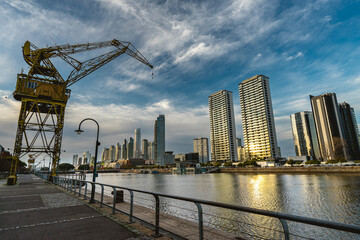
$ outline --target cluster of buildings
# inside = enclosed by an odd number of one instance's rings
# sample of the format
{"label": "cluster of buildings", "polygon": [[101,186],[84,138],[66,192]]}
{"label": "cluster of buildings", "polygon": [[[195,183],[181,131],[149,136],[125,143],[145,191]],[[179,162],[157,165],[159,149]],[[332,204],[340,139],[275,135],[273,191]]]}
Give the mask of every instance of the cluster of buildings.
{"label": "cluster of buildings", "polygon": [[[232,91],[222,90],[209,95],[210,139],[211,161],[238,161],[253,160],[272,161],[281,158],[281,151],[278,145],[269,83],[269,78],[263,75],[257,75],[243,81],[238,85],[241,110],[242,115],[243,141],[236,137],[235,118]],[[296,156],[303,160],[317,159],[324,161],[342,158],[346,160],[360,160],[360,138],[354,110],[347,102],[338,104],[335,92],[318,96],[310,96],[312,112],[306,111],[295,113],[290,116]],[[154,140],[141,139],[141,128],[135,129],[134,138],[124,139],[122,144],[118,143],[102,150],[101,161],[102,167],[109,167],[130,166],[148,164],[153,164],[162,166],[174,164],[176,162],[190,162],[205,163],[210,160],[208,139],[203,137],[193,139],[193,153],[174,155],[172,151],[165,151],[165,115],[159,115],[155,121],[154,128]],[[87,150],[81,157],[74,155],[73,165],[93,164],[93,158]]]}
{"label": "cluster of buildings", "polygon": [[[278,147],[269,83],[269,78],[263,75],[257,75],[243,81],[239,85],[239,93],[242,117],[243,137],[244,146],[236,136],[232,91],[222,90],[209,96],[209,104],[211,148],[211,161],[233,161],[256,160],[273,160],[281,158],[281,151],[279,145]],[[310,96],[312,112],[308,111],[294,113],[290,117],[296,156],[301,160],[317,159],[323,161],[340,159],[351,160],[360,160],[360,136],[353,108],[346,102],[338,104],[335,92],[318,96]]]}
{"label": "cluster of buildings", "polygon": [[[159,115],[155,121],[154,128],[154,140],[150,141],[141,138],[141,128],[135,129],[134,138],[130,136],[129,140],[125,139],[123,140],[123,144],[118,143],[115,145],[111,145],[109,148],[105,147],[102,152],[101,157],[98,161],[99,166],[101,162],[101,167],[118,168],[122,166],[128,166],[130,167],[138,165],[158,165],[162,166],[175,164],[175,161],[199,163],[205,163],[209,161],[208,138],[197,138],[193,140],[194,146],[194,152],[190,153],[173,155],[173,151],[165,151],[165,115]],[[73,166],[88,165],[93,166],[94,158],[89,151],[85,151],[82,156],[75,154],[73,156]]]}
{"label": "cluster of buildings", "polygon": [[250,159],[263,160],[276,159],[281,157],[280,149],[277,143],[275,125],[269,83],[269,78],[263,75],[257,75],[245,80],[239,84],[239,93],[242,116],[243,138],[243,146],[240,139],[236,138],[235,119],[233,105],[233,97],[231,91],[223,90],[214,93],[209,96],[210,136],[211,148],[211,157],[212,161],[242,161]]}
{"label": "cluster of buildings", "polygon": [[327,93],[319,96],[310,96],[312,112],[306,111],[295,113],[290,116],[296,155],[318,160],[325,161],[341,159],[348,160],[360,160],[360,139],[359,132],[354,110],[349,104],[345,102],[338,104],[337,98],[335,93]]}

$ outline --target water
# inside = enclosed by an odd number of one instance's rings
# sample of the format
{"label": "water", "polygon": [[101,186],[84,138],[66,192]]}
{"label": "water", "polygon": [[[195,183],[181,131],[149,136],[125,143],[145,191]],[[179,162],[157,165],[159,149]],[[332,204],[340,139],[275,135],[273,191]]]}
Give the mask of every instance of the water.
{"label": "water", "polygon": [[[360,225],[360,175],[354,174],[313,174],[309,175],[273,174],[250,174],[223,173],[219,174],[179,175],[151,174],[99,174],[98,182],[155,192],[201,199],[287,213],[350,224]],[[260,238],[279,238],[283,234],[272,229],[283,230],[278,220],[252,214],[238,213],[228,210],[209,207],[204,207],[205,215],[205,224],[217,228],[251,238],[255,238],[255,234]],[[290,232],[299,235],[315,239],[360,239],[360,235],[343,233],[343,232],[289,222]],[[162,211],[180,216],[195,221],[197,214],[194,204],[186,204],[172,200],[162,199]],[[137,194],[137,203],[153,208],[153,197]],[[301,239],[293,235],[291,239]],[[222,216],[220,218],[213,216]]]}

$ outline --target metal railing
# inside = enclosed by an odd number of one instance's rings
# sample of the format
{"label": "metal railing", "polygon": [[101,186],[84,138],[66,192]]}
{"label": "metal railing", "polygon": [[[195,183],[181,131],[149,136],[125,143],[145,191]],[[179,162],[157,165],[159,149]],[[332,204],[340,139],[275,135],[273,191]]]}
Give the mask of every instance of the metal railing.
{"label": "metal railing", "polygon": [[[84,199],[87,199],[88,189],[87,185],[89,184],[93,186],[99,185],[101,189],[100,194],[100,201],[96,200],[100,205],[100,207],[104,207],[104,187],[112,188],[113,192],[114,192],[113,197],[112,205],[108,206],[112,208],[113,214],[117,211],[124,212],[116,208],[116,194],[117,189],[125,190],[129,192],[130,197],[129,198],[130,209],[128,214],[130,223],[134,222],[133,210],[134,208],[134,192],[153,196],[155,200],[155,223],[154,228],[155,232],[153,236],[157,237],[160,236],[160,197],[188,202],[195,204],[197,211],[197,215],[199,235],[200,240],[204,239],[203,205],[222,208],[242,212],[250,213],[277,219],[280,221],[283,231],[284,239],[289,240],[291,235],[300,236],[290,233],[287,221],[301,223],[325,228],[338,230],[350,233],[360,234],[360,226],[329,221],[283,213],[246,207],[223,203],[191,198],[159,193],[140,190],[106,184],[69,178],[55,177],[53,183],[74,194],[78,194],[79,197],[84,195]],[[84,186],[84,193],[81,192],[82,186]],[[46,176],[39,176],[45,179]],[[310,238],[303,237],[303,238],[310,239]]]}

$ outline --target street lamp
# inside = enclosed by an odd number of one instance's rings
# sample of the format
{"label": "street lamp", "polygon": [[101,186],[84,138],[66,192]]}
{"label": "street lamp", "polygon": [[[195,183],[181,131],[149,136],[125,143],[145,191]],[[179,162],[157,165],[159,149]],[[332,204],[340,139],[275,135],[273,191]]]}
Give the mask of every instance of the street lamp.
{"label": "street lamp", "polygon": [[[81,128],[81,124],[85,121],[90,120],[95,122],[97,126],[97,135],[95,149],[94,170],[93,168],[93,177],[92,181],[95,182],[96,180],[97,172],[96,174],[97,162],[98,147],[100,144],[99,140],[98,142],[99,136],[99,125],[97,121],[91,118],[86,118],[81,121],[77,130],[75,130],[76,133],[80,135],[84,131],[79,128]],[[94,203],[95,184],[92,184],[92,188],[91,195],[90,203]]]}

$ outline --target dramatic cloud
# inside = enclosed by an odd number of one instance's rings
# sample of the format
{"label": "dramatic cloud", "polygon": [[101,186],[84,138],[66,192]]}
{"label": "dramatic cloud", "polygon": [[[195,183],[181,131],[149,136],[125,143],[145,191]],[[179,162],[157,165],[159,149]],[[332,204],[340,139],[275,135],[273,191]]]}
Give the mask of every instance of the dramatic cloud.
{"label": "dramatic cloud", "polygon": [[[59,1],[5,0],[0,3],[0,24],[2,28],[0,35],[0,88],[3,95],[11,95],[16,83],[16,74],[29,71],[22,57],[21,47],[27,39],[39,47],[116,39],[131,42],[154,66],[153,73],[148,67],[125,54],[72,86],[72,96],[67,110],[63,145],[68,151],[65,160],[70,161],[70,152],[90,150],[93,144],[83,145],[86,136],[74,137],[73,130],[83,117],[94,117],[102,123],[102,148],[134,135],[134,128],[142,127],[146,138],[153,139],[153,124],[158,114],[165,114],[167,127],[167,150],[178,152],[188,152],[192,150],[192,138],[209,135],[207,102],[210,94],[224,88],[233,92],[238,136],[242,136],[240,111],[237,84],[243,80],[257,74],[269,76],[278,138],[284,156],[294,155],[290,124],[287,116],[297,111],[310,110],[309,96],[330,92],[336,92],[340,101],[347,101],[353,106],[359,120],[360,101],[357,95],[360,80],[358,35],[353,33],[360,28],[360,17],[351,10],[360,7],[357,1],[341,2],[337,0],[319,1],[299,1],[291,3],[283,0],[270,1],[262,0],[189,1],[101,0],[92,1],[70,0]],[[2,126],[0,144],[12,147],[14,140],[19,103],[2,97],[0,113]],[[54,64],[65,77],[67,64],[54,58]],[[85,52],[82,57],[87,59],[96,55]],[[96,54],[103,54],[101,49]]]}

